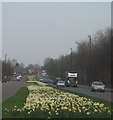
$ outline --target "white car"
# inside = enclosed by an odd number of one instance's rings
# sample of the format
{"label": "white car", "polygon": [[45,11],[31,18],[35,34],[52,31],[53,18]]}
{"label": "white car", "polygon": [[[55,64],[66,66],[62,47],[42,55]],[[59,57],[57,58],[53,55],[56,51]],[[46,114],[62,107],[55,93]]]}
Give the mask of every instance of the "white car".
{"label": "white car", "polygon": [[41,77],[40,79],[41,83],[43,80]]}
{"label": "white car", "polygon": [[18,76],[16,77],[17,81],[20,81],[20,78],[22,77]]}
{"label": "white car", "polygon": [[19,75],[20,78],[23,76]]}
{"label": "white car", "polygon": [[91,87],[91,91],[98,91],[105,92],[105,84],[104,86],[103,82],[96,81],[92,83]]}
{"label": "white car", "polygon": [[65,81],[58,81],[57,83],[57,87],[61,86],[64,87],[65,87]]}

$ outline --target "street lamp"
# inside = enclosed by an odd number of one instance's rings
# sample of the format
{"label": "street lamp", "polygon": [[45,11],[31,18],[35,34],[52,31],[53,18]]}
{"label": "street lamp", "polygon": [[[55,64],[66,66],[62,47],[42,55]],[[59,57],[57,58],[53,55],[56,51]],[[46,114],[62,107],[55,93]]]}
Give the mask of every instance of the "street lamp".
{"label": "street lamp", "polygon": [[91,42],[92,40],[90,35],[87,37],[89,37],[90,49],[91,47]]}
{"label": "street lamp", "polygon": [[7,54],[5,54],[5,79],[7,76],[7,70],[6,66]]}
{"label": "street lamp", "polygon": [[63,79],[63,74],[64,70],[63,65],[63,55],[62,58],[62,81]]}
{"label": "street lamp", "polygon": [[72,48],[70,48],[71,52],[71,72],[72,70]]}
{"label": "street lamp", "polygon": [[90,74],[89,83],[90,86],[92,79],[91,81],[92,77],[91,64],[91,44],[92,40],[90,35],[88,36],[89,38],[89,70]]}
{"label": "street lamp", "polygon": [[58,75],[58,70],[57,59],[56,60],[56,78]]}

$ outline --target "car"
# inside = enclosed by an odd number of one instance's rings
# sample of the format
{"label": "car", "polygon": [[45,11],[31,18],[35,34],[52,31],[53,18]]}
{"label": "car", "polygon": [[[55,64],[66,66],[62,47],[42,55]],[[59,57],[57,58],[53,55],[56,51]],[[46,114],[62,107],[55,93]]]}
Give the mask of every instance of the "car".
{"label": "car", "polygon": [[65,87],[65,82],[63,81],[58,81],[56,85],[57,85],[58,88],[60,86]]}
{"label": "car", "polygon": [[61,77],[57,77],[53,80],[53,84],[56,85],[58,81],[61,81],[62,80]]}
{"label": "car", "polygon": [[50,79],[50,83],[53,83],[53,80]]}
{"label": "car", "polygon": [[45,78],[43,82],[46,83],[51,83],[51,81],[50,80]]}
{"label": "car", "polygon": [[20,81],[21,77],[19,76],[16,77],[17,81]]}
{"label": "car", "polygon": [[40,79],[41,83],[43,80],[41,77]]}
{"label": "car", "polygon": [[104,86],[103,82],[98,81],[94,81],[91,85],[91,91],[98,91],[105,92],[105,84]]}
{"label": "car", "polygon": [[19,75],[20,78],[23,76]]}

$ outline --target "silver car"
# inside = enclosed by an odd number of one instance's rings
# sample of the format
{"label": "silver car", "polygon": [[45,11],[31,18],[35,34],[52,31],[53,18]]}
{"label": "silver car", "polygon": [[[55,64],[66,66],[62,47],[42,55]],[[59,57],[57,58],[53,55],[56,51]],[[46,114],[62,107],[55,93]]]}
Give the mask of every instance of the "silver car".
{"label": "silver car", "polygon": [[105,84],[104,86],[103,82],[96,81],[92,83],[91,87],[91,91],[98,91],[105,92]]}
{"label": "silver car", "polygon": [[57,87],[61,86],[64,87],[65,87],[65,81],[58,81],[57,83]]}

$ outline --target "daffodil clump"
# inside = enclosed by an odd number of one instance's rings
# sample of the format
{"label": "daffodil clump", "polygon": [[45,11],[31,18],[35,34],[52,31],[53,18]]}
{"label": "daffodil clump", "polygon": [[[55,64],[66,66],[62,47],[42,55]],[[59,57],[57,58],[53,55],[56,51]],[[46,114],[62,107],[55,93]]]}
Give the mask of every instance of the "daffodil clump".
{"label": "daffodil clump", "polygon": [[51,117],[53,114],[57,116],[61,111],[66,111],[76,113],[74,112],[79,112],[79,113],[83,112],[87,114],[85,115],[95,114],[93,113],[108,112],[106,113],[111,114],[111,111],[109,107],[107,107],[102,103],[94,102],[90,99],[88,99],[85,97],[80,97],[77,95],[67,92],[60,91],[54,88],[48,86],[42,85],[44,86],[31,85],[33,86],[28,86],[29,94],[27,98],[23,108],[22,109],[28,112],[28,115],[37,109],[42,110],[40,111],[48,112],[48,113]]}
{"label": "daffodil clump", "polygon": [[27,81],[27,82],[36,83],[40,86],[44,86],[48,84],[35,80],[37,79],[34,78],[36,77],[32,75],[33,76],[28,76]]}
{"label": "daffodil clump", "polygon": [[27,82],[31,81],[33,81],[31,82],[36,81],[35,76],[33,74],[31,77],[31,75],[27,77]]}

